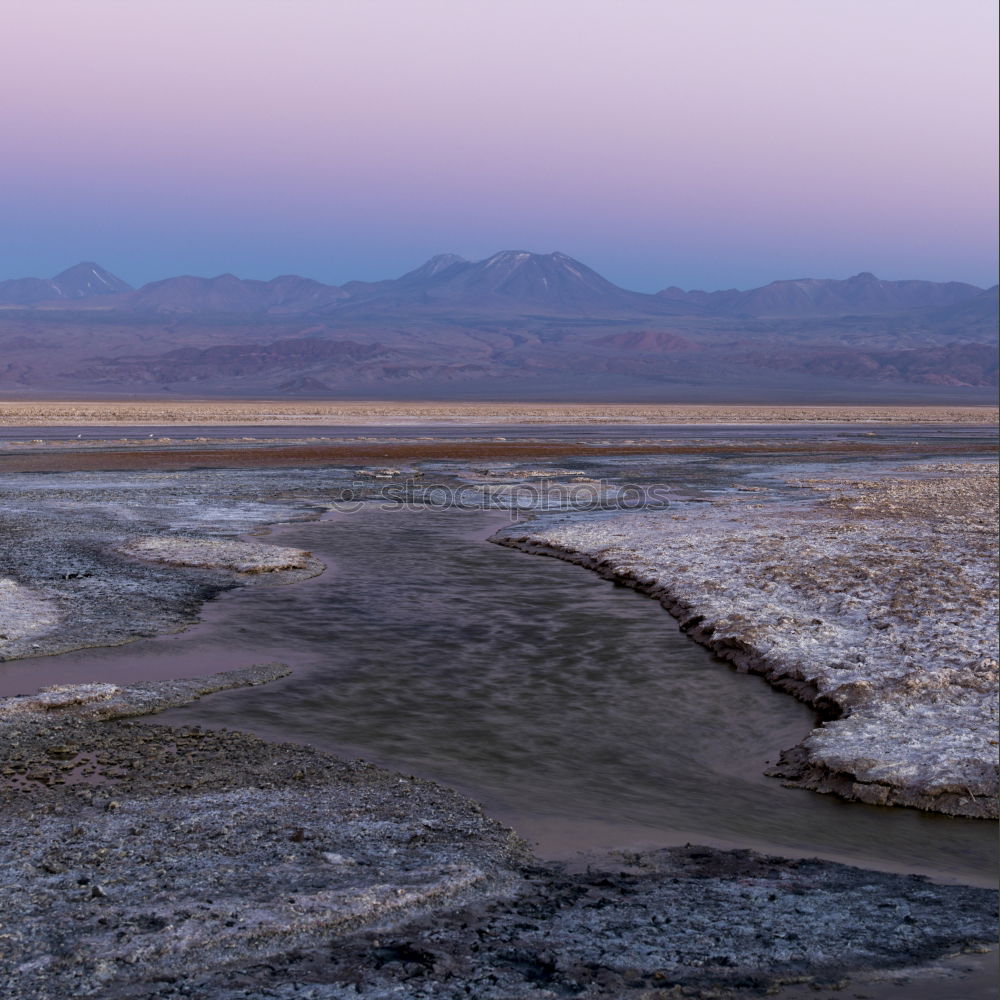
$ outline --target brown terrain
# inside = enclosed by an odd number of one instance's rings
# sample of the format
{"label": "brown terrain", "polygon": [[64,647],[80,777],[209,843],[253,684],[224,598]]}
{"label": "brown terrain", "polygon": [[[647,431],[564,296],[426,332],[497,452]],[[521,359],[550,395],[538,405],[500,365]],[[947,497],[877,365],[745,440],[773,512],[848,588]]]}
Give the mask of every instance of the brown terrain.
{"label": "brown terrain", "polygon": [[[0,473],[135,470],[179,470],[197,468],[297,468],[343,464],[409,463],[422,460],[487,461],[550,459],[581,454],[581,445],[574,442],[461,441],[415,442],[339,442],[310,444],[279,442],[249,444],[225,440],[210,449],[189,440],[173,440],[150,447],[145,441],[133,444],[54,442],[40,450],[10,451],[0,454]],[[764,445],[750,441],[737,443],[637,444],[590,445],[585,448],[585,455],[670,455],[723,454],[757,456],[763,453],[835,458],[901,455],[925,456],[929,445],[918,441],[882,443],[850,442],[786,442]],[[934,455],[995,454],[995,442],[934,442]]]}
{"label": "brown terrain", "polygon": [[94,264],[81,264],[51,279],[29,278],[0,282],[0,392],[6,396],[145,395],[323,398],[588,400],[790,402],[984,403],[993,400],[997,378],[997,291],[956,282],[886,281],[865,273],[846,280],[806,279],[776,282],[752,291],[688,292],[671,287],[653,296],[621,289],[566,255],[505,251],[478,263],[443,254],[398,279],[330,285],[293,275],[262,281],[181,276],[135,288]]}
{"label": "brown terrain", "polygon": [[543,404],[424,402],[403,403],[381,400],[349,402],[262,399],[246,400],[174,399],[108,400],[90,398],[62,401],[30,399],[0,401],[0,426],[91,425],[221,425],[258,424],[307,426],[311,424],[333,425],[458,423],[463,424],[658,424],[662,425],[788,423],[900,423],[997,424],[1000,417],[994,406],[947,406],[637,405]]}

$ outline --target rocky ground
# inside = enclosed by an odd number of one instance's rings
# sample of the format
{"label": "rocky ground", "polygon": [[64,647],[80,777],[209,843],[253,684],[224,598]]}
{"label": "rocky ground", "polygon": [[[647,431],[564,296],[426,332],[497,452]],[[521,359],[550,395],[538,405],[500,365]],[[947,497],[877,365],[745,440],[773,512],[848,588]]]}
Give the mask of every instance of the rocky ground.
{"label": "rocky ground", "polygon": [[988,946],[996,924],[996,894],[984,889],[937,885],[921,877],[877,873],[817,860],[796,861],[692,846],[618,857],[583,872],[535,861],[515,834],[484,816],[477,805],[440,786],[299,746],[269,744],[248,735],[118,721],[180,703],[221,688],[272,681],[288,671],[276,663],[195,680],[64,687],[0,702],[0,997],[34,1000],[59,996],[115,998],[353,998],[603,998],[759,995],[780,982],[840,983],[845,976],[926,962],[948,953]]}
{"label": "rocky ground", "polygon": [[497,542],[573,561],[658,598],[679,620],[687,633],[742,669],[759,673],[819,709],[828,721],[799,746],[786,751],[775,773],[789,782],[873,804],[906,805],[963,816],[997,817],[997,480],[995,467],[969,464],[911,468],[871,481],[826,479],[799,482],[811,497],[805,502],[753,503],[753,495],[737,495],[709,504],[507,532]]}

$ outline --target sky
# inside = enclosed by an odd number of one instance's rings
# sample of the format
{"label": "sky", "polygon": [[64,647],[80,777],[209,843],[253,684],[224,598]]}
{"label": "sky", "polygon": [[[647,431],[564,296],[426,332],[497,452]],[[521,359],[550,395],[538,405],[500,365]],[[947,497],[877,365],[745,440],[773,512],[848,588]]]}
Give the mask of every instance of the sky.
{"label": "sky", "polygon": [[5,0],[0,58],[0,277],[50,276],[81,260],[95,260],[134,284],[182,273],[265,278],[293,272],[333,283],[396,276],[443,251],[478,260],[500,249],[558,250],[580,259],[616,283],[632,289],[753,287],[782,277],[840,277],[869,270],[883,277],[995,283],[997,263],[997,11],[991,0],[90,0]]}

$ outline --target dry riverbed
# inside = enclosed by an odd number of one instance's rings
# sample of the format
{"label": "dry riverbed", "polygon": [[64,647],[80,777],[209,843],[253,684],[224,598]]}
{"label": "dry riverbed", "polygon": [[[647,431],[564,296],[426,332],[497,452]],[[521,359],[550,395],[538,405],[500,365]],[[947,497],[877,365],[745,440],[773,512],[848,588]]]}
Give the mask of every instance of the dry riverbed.
{"label": "dry riverbed", "polygon": [[799,746],[786,751],[774,773],[797,785],[873,804],[904,805],[969,817],[997,817],[997,478],[995,468],[978,465],[945,465],[908,470],[873,481],[811,480],[800,483],[814,498],[807,502],[753,504],[753,493],[703,505],[511,532],[496,540],[507,545],[576,562],[658,598],[680,621],[687,633],[743,670],[756,672],[811,704],[829,720]]}

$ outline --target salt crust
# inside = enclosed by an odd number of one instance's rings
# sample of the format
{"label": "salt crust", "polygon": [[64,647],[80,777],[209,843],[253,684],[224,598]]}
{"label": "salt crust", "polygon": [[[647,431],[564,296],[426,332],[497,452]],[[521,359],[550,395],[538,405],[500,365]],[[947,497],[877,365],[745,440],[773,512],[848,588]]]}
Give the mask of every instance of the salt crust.
{"label": "salt crust", "polygon": [[874,481],[810,480],[796,484],[810,491],[807,501],[750,505],[744,498],[544,527],[524,535],[496,538],[503,544],[574,561],[659,598],[689,634],[743,670],[756,672],[817,707],[827,720],[800,745],[785,752],[774,773],[795,784],[875,804],[906,805],[963,816],[997,817],[997,477],[992,467],[953,464],[915,469],[900,466],[891,476]]}
{"label": "salt crust", "polygon": [[250,574],[302,569],[310,564],[310,553],[302,549],[224,539],[211,539],[174,535],[135,537],[120,548],[122,552],[142,558],[171,565],[221,569]]}
{"label": "salt crust", "polygon": [[61,617],[53,604],[35,591],[7,578],[0,578],[0,649],[10,642],[48,631],[57,625]]}
{"label": "salt crust", "polygon": [[0,699],[0,731],[4,725],[44,717],[54,720],[65,717],[94,720],[126,718],[132,716],[143,715],[186,704],[206,694],[239,687],[257,686],[286,676],[292,672],[286,665],[278,663],[263,663],[200,677],[162,681],[139,681],[127,686],[99,682],[45,687],[36,693]]}

